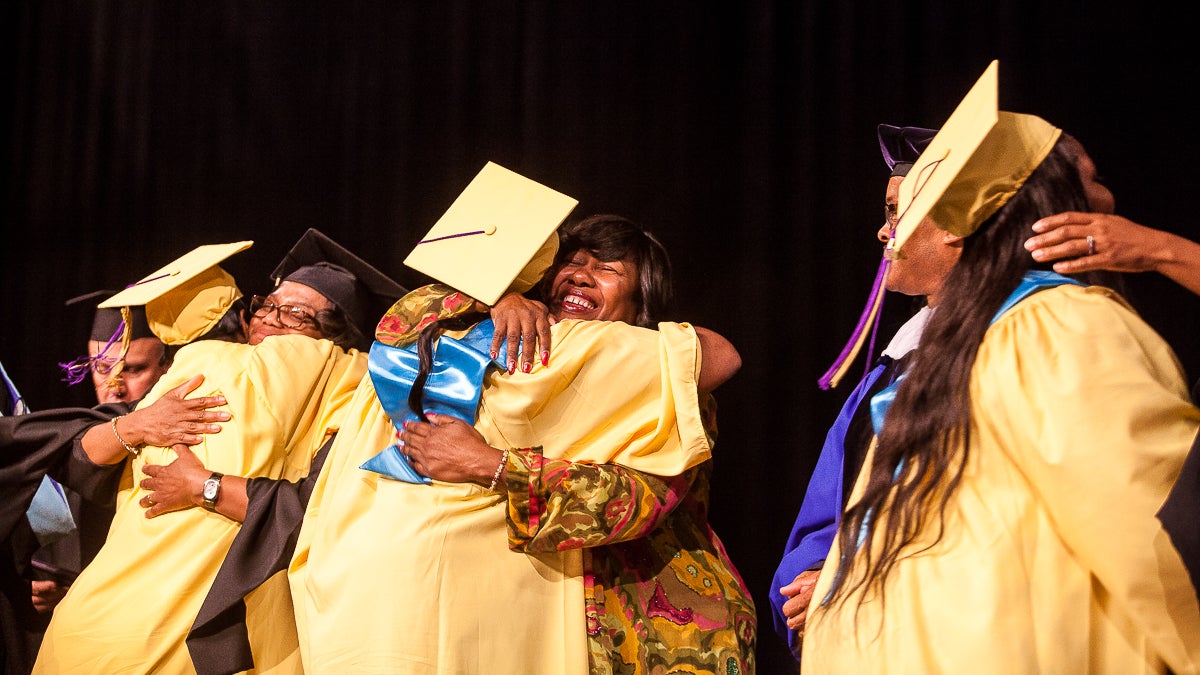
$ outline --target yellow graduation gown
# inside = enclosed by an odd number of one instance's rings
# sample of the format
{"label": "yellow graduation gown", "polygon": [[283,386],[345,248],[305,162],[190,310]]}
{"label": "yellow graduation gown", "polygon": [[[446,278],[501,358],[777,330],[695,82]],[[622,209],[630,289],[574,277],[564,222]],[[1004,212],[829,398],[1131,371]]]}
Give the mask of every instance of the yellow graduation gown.
{"label": "yellow graduation gown", "polygon": [[877,598],[858,606],[859,594],[829,611],[818,608],[837,566],[836,545],[821,573],[803,643],[802,673],[1161,673],[1166,663],[1178,675],[1200,670],[1200,608],[1180,558],[1155,517],[1200,427],[1200,412],[1192,405],[1178,361],[1166,343],[1108,289],[1063,286],[1033,294],[995,322],[984,337],[971,377],[971,455],[963,480],[948,506],[945,536],[932,550],[901,559],[888,579],[883,604]]}
{"label": "yellow graduation gown", "polygon": [[[173,449],[146,447],[132,463],[133,483],[119,493],[116,513],[107,540],[95,560],[84,570],[55,611],[38,656],[35,673],[194,673],[184,640],[240,523],[197,507],[147,520],[138,502],[146,493],[138,486],[145,463],[166,464],[176,459]],[[366,355],[355,350],[347,353],[327,340],[291,335],[270,337],[257,346],[204,340],[179,349],[171,369],[142,401],[144,406],[199,372],[206,378],[194,395],[225,395],[233,419],[192,449],[208,469],[232,475],[297,479],[307,474],[311,458],[327,436],[337,428],[341,413],[366,371]],[[247,622],[259,672],[301,673],[290,595],[283,575],[276,576],[247,599]]]}
{"label": "yellow graduation gown", "polygon": [[[581,552],[526,555],[508,549],[503,496],[475,484],[413,484],[390,480],[357,467],[393,441],[394,427],[378,402],[368,377],[356,394],[312,496],[290,572],[306,673],[552,673],[566,675],[587,672]],[[699,348],[690,326],[664,323],[658,332],[615,322],[563,321],[552,327],[553,350],[549,367],[535,366],[530,374],[493,371],[486,379],[476,426],[491,445],[502,448],[541,445],[548,456],[624,464],[643,471],[674,475],[709,458],[711,449],[700,418],[696,389]]]}

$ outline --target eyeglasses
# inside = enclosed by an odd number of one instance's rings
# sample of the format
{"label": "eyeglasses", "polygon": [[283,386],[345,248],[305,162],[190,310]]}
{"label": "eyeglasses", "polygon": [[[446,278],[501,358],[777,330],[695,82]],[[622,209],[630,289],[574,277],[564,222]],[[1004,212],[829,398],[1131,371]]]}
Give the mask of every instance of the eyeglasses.
{"label": "eyeglasses", "polygon": [[884,214],[885,224],[890,228],[894,228],[899,221],[898,204],[886,203],[884,206]]}
{"label": "eyeglasses", "polygon": [[285,328],[298,329],[308,325],[318,326],[315,315],[299,307],[292,305],[277,305],[264,296],[252,296],[249,306],[249,310],[252,316],[261,319],[265,319],[274,311],[277,322]]}

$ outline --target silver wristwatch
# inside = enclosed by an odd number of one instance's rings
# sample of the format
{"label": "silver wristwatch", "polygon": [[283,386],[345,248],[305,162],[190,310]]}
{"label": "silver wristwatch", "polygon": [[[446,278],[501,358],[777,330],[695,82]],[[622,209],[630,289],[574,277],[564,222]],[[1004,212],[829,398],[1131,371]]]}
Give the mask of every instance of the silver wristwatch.
{"label": "silver wristwatch", "polygon": [[214,511],[220,494],[222,474],[214,471],[209,478],[205,480],[202,491],[203,507],[210,511]]}

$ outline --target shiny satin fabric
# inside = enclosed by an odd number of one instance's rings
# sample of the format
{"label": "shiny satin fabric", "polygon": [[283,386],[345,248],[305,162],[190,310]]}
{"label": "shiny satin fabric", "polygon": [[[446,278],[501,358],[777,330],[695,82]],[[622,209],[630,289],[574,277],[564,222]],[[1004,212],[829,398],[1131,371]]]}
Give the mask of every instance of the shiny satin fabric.
{"label": "shiny satin fabric", "polygon": [[[484,376],[489,366],[495,363],[487,353],[494,331],[494,324],[488,319],[475,326],[461,339],[443,335],[438,341],[434,351],[434,364],[425,384],[422,404],[425,412],[450,415],[473,424],[477,413]],[[416,343],[405,347],[395,347],[376,341],[371,348],[368,359],[368,369],[380,403],[398,431],[405,422],[421,419],[409,406],[408,398],[420,366]],[[413,483],[429,483],[430,479],[415,471],[398,445],[394,442],[359,466],[392,479]]]}
{"label": "shiny satin fabric", "polygon": [[[1020,301],[1037,291],[1064,284],[1085,285],[1081,282],[1052,272],[1033,270],[1026,273],[1022,281],[1005,301],[992,319],[993,323]],[[870,405],[871,409],[872,425],[877,435],[882,428],[886,412],[894,399],[898,388],[903,378],[902,374],[891,385],[872,397]]]}

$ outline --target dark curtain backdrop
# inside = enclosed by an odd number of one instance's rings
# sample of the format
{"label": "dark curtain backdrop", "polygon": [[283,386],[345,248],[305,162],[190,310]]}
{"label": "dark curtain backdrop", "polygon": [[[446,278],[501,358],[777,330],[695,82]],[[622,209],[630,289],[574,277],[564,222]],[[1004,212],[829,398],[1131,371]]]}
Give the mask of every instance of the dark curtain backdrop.
{"label": "dark curtain backdrop", "polygon": [[[825,393],[816,384],[857,320],[879,260],[878,227],[886,172],[874,137],[877,123],[938,126],[992,58],[1000,59],[1002,108],[1042,115],[1084,141],[1117,196],[1119,210],[1135,220],[1195,237],[1194,172],[1197,144],[1191,106],[1198,63],[1186,22],[1151,3],[997,1],[871,3],[752,0],[708,6],[689,2],[249,2],[206,0],[191,2],[12,2],[3,11],[4,185],[0,358],[35,409],[92,401],[87,385],[67,389],[54,365],[82,353],[91,310],[63,305],[69,297],[134,281],[197,245],[252,239],[255,246],[226,263],[247,292],[263,291],[276,261],[307,227],[317,227],[410,287],[426,281],[401,265],[405,255],[486,161],[492,160],[581,200],[576,214],[614,212],[639,220],[659,233],[673,253],[679,292],[678,317],[717,329],[739,346],[746,365],[719,393],[722,421],[711,519],[760,604],[760,671],[781,673],[790,663],[766,612],[769,581],[824,435],[853,382]],[[1195,298],[1155,276],[1131,278],[1133,300],[1178,351],[1191,379],[1200,374]],[[885,331],[911,307],[906,298],[891,297]]]}

